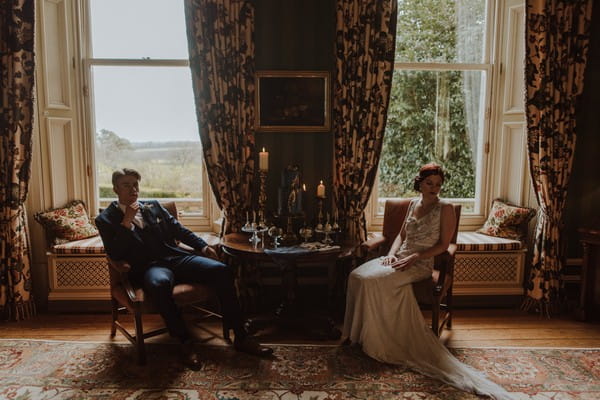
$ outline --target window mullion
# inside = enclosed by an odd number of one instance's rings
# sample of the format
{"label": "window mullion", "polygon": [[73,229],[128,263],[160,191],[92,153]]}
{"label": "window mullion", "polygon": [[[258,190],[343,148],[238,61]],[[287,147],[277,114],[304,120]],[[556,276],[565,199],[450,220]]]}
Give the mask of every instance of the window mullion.
{"label": "window mullion", "polygon": [[89,65],[100,66],[127,66],[168,67],[185,67],[189,66],[189,60],[181,59],[117,59],[95,58],[91,58],[87,60]]}
{"label": "window mullion", "polygon": [[421,63],[397,62],[393,65],[395,69],[408,70],[429,70],[452,71],[474,71],[483,70],[487,71],[491,68],[491,64],[477,63],[473,64],[457,63]]}

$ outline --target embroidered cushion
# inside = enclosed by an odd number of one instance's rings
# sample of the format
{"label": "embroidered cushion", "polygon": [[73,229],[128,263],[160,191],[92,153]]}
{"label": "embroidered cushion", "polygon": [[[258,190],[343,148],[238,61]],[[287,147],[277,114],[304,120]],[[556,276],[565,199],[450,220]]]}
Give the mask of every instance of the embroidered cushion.
{"label": "embroidered cushion", "polygon": [[98,235],[99,233],[96,227],[92,225],[88,216],[84,203],[80,200],[76,200],[69,203],[62,208],[53,209],[35,214],[36,221],[43,225],[46,230],[47,234],[53,237],[53,244],[59,244],[71,241],[83,239]]}
{"label": "embroidered cushion", "polygon": [[483,226],[475,232],[477,232],[491,236],[522,241],[526,240],[527,228],[527,224],[534,214],[534,210],[529,208],[517,206],[506,203],[499,199],[493,201],[491,209],[487,219]]}

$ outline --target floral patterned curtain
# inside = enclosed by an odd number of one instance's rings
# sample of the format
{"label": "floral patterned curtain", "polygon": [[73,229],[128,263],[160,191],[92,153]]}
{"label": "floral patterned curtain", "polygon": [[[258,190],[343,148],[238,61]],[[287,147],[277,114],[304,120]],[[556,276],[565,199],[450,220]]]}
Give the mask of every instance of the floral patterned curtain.
{"label": "floral patterned curtain", "polygon": [[185,0],[185,9],[189,52],[196,106],[205,161],[211,186],[219,206],[224,212],[226,223],[221,232],[239,231],[245,219],[246,212],[252,208],[252,188],[255,169],[254,106],[255,87],[254,82],[255,69],[254,54],[254,7],[250,0]]}
{"label": "floral patterned curtain", "polygon": [[333,83],[334,157],[334,201],[351,240],[361,241],[366,239],[366,224],[364,211],[375,181],[382,147],[389,101],[394,62],[397,15],[397,0],[336,0],[336,41],[335,46],[336,68]]}
{"label": "floral patterned curtain", "polygon": [[528,149],[531,175],[539,207],[532,264],[528,285],[527,297],[523,305],[524,309],[540,311],[548,315],[557,310],[560,273],[564,260],[561,232],[563,228],[563,212],[566,200],[566,192],[571,172],[576,140],[576,102],[583,89],[586,60],[589,42],[589,32],[593,0],[527,0],[526,19],[526,106],[528,133]]}
{"label": "floral patterned curtain", "polygon": [[28,188],[32,150],[34,63],[34,0],[1,0],[0,5],[0,176],[0,311],[4,319],[21,320],[36,314],[32,291],[31,264],[24,206]]}

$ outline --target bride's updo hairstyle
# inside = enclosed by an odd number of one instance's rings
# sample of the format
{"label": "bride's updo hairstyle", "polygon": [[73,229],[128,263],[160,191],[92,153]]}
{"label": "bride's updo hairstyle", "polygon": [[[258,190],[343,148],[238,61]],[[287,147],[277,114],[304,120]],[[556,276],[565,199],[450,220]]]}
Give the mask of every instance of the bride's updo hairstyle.
{"label": "bride's updo hairstyle", "polygon": [[435,175],[439,175],[442,180],[442,185],[445,180],[445,175],[443,170],[441,166],[437,164],[432,162],[424,165],[420,168],[419,173],[415,176],[414,181],[413,187],[415,191],[420,192],[420,184],[429,176]]}

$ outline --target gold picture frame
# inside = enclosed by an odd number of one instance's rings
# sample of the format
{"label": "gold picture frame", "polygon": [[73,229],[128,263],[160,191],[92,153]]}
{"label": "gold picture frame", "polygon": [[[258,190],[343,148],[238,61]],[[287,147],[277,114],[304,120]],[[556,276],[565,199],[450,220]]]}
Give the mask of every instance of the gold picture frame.
{"label": "gold picture frame", "polygon": [[261,131],[277,131],[286,132],[291,131],[314,132],[319,131],[324,132],[330,130],[330,75],[328,71],[256,71],[256,130]]}

